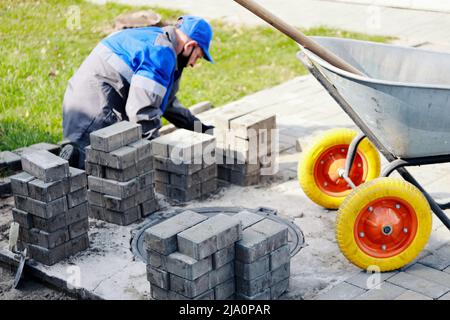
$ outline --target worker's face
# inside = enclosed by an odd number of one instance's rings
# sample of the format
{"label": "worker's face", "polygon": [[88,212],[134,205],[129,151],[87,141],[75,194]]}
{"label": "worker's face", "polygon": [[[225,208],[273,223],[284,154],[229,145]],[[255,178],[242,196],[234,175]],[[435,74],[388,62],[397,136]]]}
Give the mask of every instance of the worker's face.
{"label": "worker's face", "polygon": [[198,60],[202,58],[203,58],[203,51],[198,45],[196,41],[190,40],[192,41],[189,41],[185,44],[183,52],[180,54],[183,55],[182,61],[183,59],[186,63],[186,66],[194,67]]}

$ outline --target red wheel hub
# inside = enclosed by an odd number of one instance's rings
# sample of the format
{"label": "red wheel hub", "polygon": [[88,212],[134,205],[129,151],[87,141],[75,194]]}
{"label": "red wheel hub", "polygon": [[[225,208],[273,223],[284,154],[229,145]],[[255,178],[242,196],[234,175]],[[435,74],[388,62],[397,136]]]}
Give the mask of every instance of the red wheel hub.
{"label": "red wheel hub", "polygon": [[[344,196],[350,192],[351,188],[345,180],[339,176],[339,169],[345,170],[345,164],[349,145],[337,145],[328,149],[321,154],[316,163],[314,170],[314,174],[316,182],[319,188],[325,193],[332,196]],[[357,186],[365,182],[367,175],[367,161],[363,155],[359,152],[357,152],[349,176],[353,183]]]}
{"label": "red wheel hub", "polygon": [[417,217],[414,209],[404,200],[390,197],[385,197],[373,201],[361,210],[356,220],[354,228],[354,236],[357,244],[361,250],[372,257],[381,258],[386,258],[394,256],[404,251],[412,243],[417,231]]}

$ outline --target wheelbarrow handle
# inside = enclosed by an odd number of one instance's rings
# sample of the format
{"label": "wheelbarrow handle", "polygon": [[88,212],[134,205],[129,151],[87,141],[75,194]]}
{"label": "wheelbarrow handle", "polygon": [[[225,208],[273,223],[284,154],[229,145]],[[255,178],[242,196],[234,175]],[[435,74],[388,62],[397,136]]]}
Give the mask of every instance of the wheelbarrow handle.
{"label": "wheelbarrow handle", "polygon": [[278,30],[286,35],[330,64],[338,68],[357,75],[364,76],[365,75],[348,63],[307,36],[269,11],[254,1],[252,0],[233,0],[254,14],[271,25]]}

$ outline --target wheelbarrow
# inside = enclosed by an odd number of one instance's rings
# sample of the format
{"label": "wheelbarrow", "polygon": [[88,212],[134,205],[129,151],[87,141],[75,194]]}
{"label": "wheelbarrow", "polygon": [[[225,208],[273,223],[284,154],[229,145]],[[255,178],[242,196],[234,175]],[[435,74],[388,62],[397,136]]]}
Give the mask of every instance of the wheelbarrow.
{"label": "wheelbarrow", "polygon": [[[306,195],[318,205],[331,209],[338,209],[336,221],[336,237],[340,249],[347,259],[360,268],[384,272],[401,268],[415,259],[427,243],[432,229],[432,211],[450,230],[450,220],[444,212],[450,205],[437,203],[408,171],[406,167],[450,162],[450,54],[369,42],[325,37],[313,37],[307,47],[300,34],[250,0],[235,0],[298,42],[300,46],[299,59],[355,123],[360,130],[336,129],[326,132],[303,154],[298,167],[299,182]],[[387,159],[389,164],[381,170],[380,153]],[[396,170],[404,180],[390,177]]]}

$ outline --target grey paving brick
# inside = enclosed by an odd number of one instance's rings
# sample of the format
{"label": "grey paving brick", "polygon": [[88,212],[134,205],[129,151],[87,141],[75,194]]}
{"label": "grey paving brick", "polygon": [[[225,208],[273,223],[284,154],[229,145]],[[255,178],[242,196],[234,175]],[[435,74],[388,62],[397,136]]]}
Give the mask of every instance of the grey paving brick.
{"label": "grey paving brick", "polygon": [[234,260],[235,254],[235,248],[234,244],[227,247],[216,252],[212,255],[212,264],[214,269],[217,269],[230,262]]}
{"label": "grey paving brick", "polygon": [[32,222],[33,228],[36,228],[45,232],[51,233],[61,229],[67,226],[67,218],[66,213],[61,213],[49,219],[44,219],[37,216],[30,215],[31,220]]}
{"label": "grey paving brick", "polygon": [[287,263],[290,261],[290,253],[289,246],[288,244],[281,247],[270,253],[270,270],[274,270]]}
{"label": "grey paving brick", "polygon": [[378,288],[374,288],[370,290],[355,298],[355,300],[394,300],[402,294],[406,292],[407,290],[401,287],[391,284],[388,282],[382,282]]}
{"label": "grey paving brick", "polygon": [[13,208],[12,211],[13,221],[19,223],[20,226],[26,229],[30,229],[33,227],[32,216],[26,212],[18,209],[17,208]]}
{"label": "grey paving brick", "polygon": [[136,166],[138,174],[140,175],[152,170],[154,170],[154,161],[153,157],[148,157],[150,158],[146,158],[137,162]]}
{"label": "grey paving brick", "polygon": [[88,207],[89,209],[88,213],[90,218],[96,219],[99,220],[105,220],[105,208],[90,204]]}
{"label": "grey paving brick", "polygon": [[135,203],[136,205],[144,203],[146,201],[153,200],[157,200],[156,198],[155,191],[153,186],[151,186],[138,192],[135,196]]}
{"label": "grey paving brick", "polygon": [[121,182],[126,182],[132,179],[137,177],[139,174],[137,168],[137,164],[136,164],[124,169],[117,169],[106,167],[105,166],[104,175],[106,179],[115,180]]}
{"label": "grey paving brick", "polygon": [[140,207],[136,206],[125,211],[121,212],[106,209],[106,207],[103,211],[103,220],[108,222],[114,224],[125,226],[129,225],[139,220],[141,217]]}
{"label": "grey paving brick", "polygon": [[209,284],[209,278],[210,274],[208,273],[200,277],[195,280],[187,280],[181,277],[179,277],[173,274],[170,274],[170,289],[175,292],[189,298],[193,298],[198,296],[204,293],[210,289]]}
{"label": "grey paving brick", "polygon": [[9,177],[1,178],[0,176],[0,197],[7,197],[12,195],[11,181],[10,181]]}
{"label": "grey paving brick", "polygon": [[166,268],[169,273],[179,276],[188,280],[194,280],[207,273],[212,270],[212,260],[211,256],[201,260],[197,260],[185,255],[178,252],[175,252],[167,256],[166,263]]}
{"label": "grey paving brick", "polygon": [[85,148],[86,154],[86,161],[97,164],[103,166],[115,169],[125,169],[131,166],[136,165],[137,161],[137,149],[127,146],[122,147],[109,153],[95,150],[94,150],[89,146]]}
{"label": "grey paving brick", "polygon": [[434,300],[431,298],[411,290],[406,290],[406,291],[394,299],[395,300]]}
{"label": "grey paving brick", "polygon": [[[173,173],[168,176],[163,175],[165,174],[160,174],[159,181],[172,184],[174,186],[184,189],[186,189],[194,185],[198,185],[199,184],[208,181],[217,177],[217,165],[211,165],[206,168],[202,169],[194,174],[186,176],[186,175],[175,174]],[[168,181],[170,182],[165,182],[164,180]]]}
{"label": "grey paving brick", "polygon": [[270,300],[271,298],[271,292],[270,288],[269,288],[265,290],[252,296],[248,296],[242,293],[237,292],[236,294],[236,298],[239,300]]}
{"label": "grey paving brick", "polygon": [[70,184],[70,188],[69,192],[73,192],[86,187],[87,185],[87,176],[85,171],[76,168],[70,167],[69,166],[70,179],[69,177]]}
{"label": "grey paving brick", "polygon": [[69,231],[70,239],[73,239],[85,234],[89,231],[89,224],[88,219],[83,219],[68,226]]}
{"label": "grey paving brick", "polygon": [[229,246],[243,237],[240,221],[224,214],[219,214],[187,230],[182,232],[177,235],[178,247],[180,252],[189,256],[195,259],[200,260],[220,250]]}
{"label": "grey paving brick", "polygon": [[181,202],[185,202],[193,200],[202,197],[201,189],[201,185],[196,185],[189,188],[187,190],[176,187],[158,182],[155,183],[155,188],[157,192],[162,194],[171,199]]}
{"label": "grey paving brick", "polygon": [[193,299],[196,300],[215,300],[215,290],[212,289],[205,292],[206,293],[201,294]]}
{"label": "grey paving brick", "polygon": [[288,243],[288,229],[286,225],[279,223],[269,219],[265,219],[250,227],[251,229],[264,235],[267,237],[267,246],[269,251],[273,251],[284,245]]}
{"label": "grey paving brick", "polygon": [[316,300],[351,300],[361,295],[367,291],[358,287],[345,282],[342,282],[332,288],[328,291],[315,297]]}
{"label": "grey paving brick", "polygon": [[151,141],[152,147],[152,154],[155,156],[159,156],[164,158],[168,158],[169,156],[168,149],[168,145],[172,140],[172,139],[169,135],[165,135],[154,139]]}
{"label": "grey paving brick", "polygon": [[110,210],[117,211],[125,211],[132,208],[136,206],[135,195],[133,195],[129,197],[124,199],[108,195],[103,195],[103,199],[105,206],[105,208]]}
{"label": "grey paving brick", "polygon": [[7,170],[9,170],[13,172],[21,170],[21,160],[20,156],[12,152],[8,151],[2,151],[4,152],[0,152],[0,171]]}
{"label": "grey paving brick", "polygon": [[82,188],[77,190],[69,193],[67,194],[67,198],[68,208],[72,208],[81,204],[87,201],[87,188],[85,187]]}
{"label": "grey paving brick", "polygon": [[346,282],[359,287],[366,290],[371,289],[377,286],[381,283],[385,281],[393,276],[399,272],[397,271],[380,273],[380,272],[375,273],[371,272],[362,271],[357,274],[344,281]]}
{"label": "grey paving brick", "polygon": [[444,272],[427,266],[417,263],[411,266],[405,270],[406,273],[414,275],[435,283],[442,285],[446,287],[450,288],[450,274]]}
{"label": "grey paving brick", "polygon": [[64,180],[55,182],[46,183],[39,179],[35,179],[29,182],[28,181],[28,186],[29,196],[34,199],[43,202],[50,202],[59,198],[63,197],[69,190],[69,184],[68,180]]}
{"label": "grey paving brick", "polygon": [[152,157],[152,145],[150,141],[148,140],[142,139],[135,142],[129,144],[129,146],[136,149],[137,151],[137,161],[141,161],[146,159]]}
{"label": "grey paving brick", "polygon": [[215,300],[224,300],[226,299],[235,293],[235,280],[236,279],[232,278],[214,287],[214,292]]}
{"label": "grey paving brick", "polygon": [[258,259],[251,263],[243,263],[237,260],[235,262],[235,271],[237,276],[246,280],[251,280],[256,278],[270,271],[270,257],[271,256],[267,255],[263,257]]}
{"label": "grey paving brick", "polygon": [[241,186],[249,186],[256,185],[260,183],[260,175],[259,171],[253,174],[247,175],[243,175],[238,172],[231,170],[229,174],[230,174],[230,177],[228,181],[233,184]]}
{"label": "grey paving brick", "polygon": [[149,171],[142,175],[141,175],[137,178],[138,180],[138,190],[143,190],[153,186],[154,180],[154,171]]}
{"label": "grey paving brick", "polygon": [[29,237],[28,242],[31,244],[36,245],[43,248],[52,249],[67,242],[70,239],[68,230],[65,228],[50,233],[34,228],[29,230]]}
{"label": "grey paving brick", "polygon": [[29,195],[28,184],[31,181],[35,179],[35,177],[31,175],[26,172],[22,172],[17,174],[10,177],[11,182],[11,186],[13,194],[18,195],[27,196]]}
{"label": "grey paving brick", "polygon": [[70,225],[81,220],[88,220],[88,211],[89,211],[88,207],[89,207],[87,202],[84,202],[77,206],[69,209],[67,213],[66,214],[66,225]]}
{"label": "grey paving brick", "polygon": [[209,282],[210,280],[209,287],[211,288],[215,287],[221,283],[222,283],[235,276],[235,266],[234,262],[231,262],[217,269],[212,270],[209,274]]}
{"label": "grey paving brick", "polygon": [[20,153],[21,152],[16,150],[13,152],[18,152],[18,153],[22,154],[24,150],[25,149],[29,150],[29,149],[46,151],[50,152],[53,154],[58,155],[60,151],[60,146],[56,144],[53,144],[45,142],[43,142],[39,143],[33,144],[24,148],[22,148],[22,153]]}
{"label": "grey paving brick", "polygon": [[218,186],[218,183],[216,178],[213,179],[205,182],[204,181],[201,185],[201,188],[202,196],[206,196],[209,195],[217,190]]}
{"label": "grey paving brick", "polygon": [[151,290],[150,288],[151,293],[151,297],[156,300],[169,300],[169,290],[166,290],[158,287],[154,285],[151,285]]}
{"label": "grey paving brick", "polygon": [[93,132],[90,135],[90,141],[91,145],[94,150],[98,150],[106,152],[110,152],[119,148],[126,145],[141,139],[142,135],[142,131],[141,126],[127,121],[123,121],[112,125]]}
{"label": "grey paving brick", "polygon": [[441,296],[450,290],[449,288],[410,274],[403,272],[401,272],[386,280],[391,283],[399,286],[425,295],[435,299]]}
{"label": "grey paving brick", "polygon": [[65,178],[69,177],[69,165],[67,161],[47,151],[43,151],[35,150],[37,151],[24,152],[21,159],[22,163],[23,170],[28,173],[45,182],[52,182],[61,180]]}
{"label": "grey paving brick", "polygon": [[47,219],[51,218],[57,215],[68,211],[67,200],[65,196],[53,201],[46,203],[35,200],[30,198],[26,199],[26,209],[21,209],[28,212],[31,214],[38,216],[42,218]]}
{"label": "grey paving brick", "polygon": [[[271,285],[271,280],[270,273],[267,273],[259,277],[251,280],[246,280],[241,278],[237,276],[236,279],[236,289],[237,293],[246,295],[247,296],[253,296],[263,292],[267,289],[269,289]],[[269,292],[270,295],[270,289]]]}
{"label": "grey paving brick", "polygon": [[153,199],[151,200],[147,200],[140,204],[141,208],[141,215],[142,217],[146,217],[159,210],[160,208],[159,204],[157,199]]}
{"label": "grey paving brick", "polygon": [[151,284],[163,289],[169,290],[170,288],[170,284],[169,273],[163,270],[156,268],[152,267],[151,265],[147,265],[147,278],[148,280]]}
{"label": "grey paving brick", "polygon": [[151,250],[167,255],[177,251],[177,234],[207,219],[207,217],[192,211],[185,211],[177,215],[150,228],[145,231],[145,246],[147,250]]}
{"label": "grey paving brick", "polygon": [[271,282],[271,286],[285,279],[289,278],[290,274],[290,262],[289,262],[270,272]]}
{"label": "grey paving brick", "polygon": [[275,284],[270,287],[270,295],[272,300],[278,299],[282,294],[288,290],[289,286],[289,278],[287,278]]}
{"label": "grey paving brick", "polygon": [[155,156],[154,159],[154,166],[156,170],[166,171],[183,175],[191,175],[203,169],[203,163],[174,163],[171,159]]}
{"label": "grey paving brick", "polygon": [[236,254],[236,259],[242,262],[246,263],[250,263],[264,256],[270,252],[267,245],[267,237],[264,235],[255,231],[250,228],[248,228],[243,231],[242,235],[242,240],[238,241],[235,246]]}
{"label": "grey paving brick", "polygon": [[34,245],[29,244],[25,246],[29,249],[28,250],[30,257],[36,261],[46,265],[53,265],[58,262],[66,258],[67,254],[66,248],[67,244],[63,244],[56,247],[52,249],[48,249]]}
{"label": "grey paving brick", "polygon": [[89,248],[89,238],[87,234],[83,234],[83,235],[71,240],[65,244],[66,256],[71,256],[83,251]]}
{"label": "grey paving brick", "polygon": [[147,252],[147,263],[153,267],[167,271],[167,266],[166,268],[167,260],[167,256],[165,255],[163,255],[155,251],[150,250],[148,251]]}
{"label": "grey paving brick", "polygon": [[85,161],[85,166],[86,174],[89,175],[95,176],[101,178],[106,178],[105,171],[106,170],[105,167],[98,164]]}
{"label": "grey paving brick", "polygon": [[432,268],[438,269],[439,270],[443,270],[448,267],[450,266],[450,245],[446,245],[433,252],[429,255],[421,259],[419,262]]}
{"label": "grey paving brick", "polygon": [[[155,181],[161,182],[165,184],[170,184],[170,179],[171,173],[166,171],[156,170],[155,171]],[[183,175],[182,177],[184,177]]]}
{"label": "grey paving brick", "polygon": [[250,212],[251,211],[244,210],[234,215],[235,218],[240,220],[242,224],[242,228],[245,229],[264,219],[266,217],[261,216],[261,215]]}
{"label": "grey paving brick", "polygon": [[138,182],[137,178],[131,180],[127,182],[120,182],[112,180],[104,179],[92,176],[88,176],[89,190],[101,193],[106,194],[120,198],[126,198],[131,196],[135,194],[138,190]]}
{"label": "grey paving brick", "polygon": [[104,197],[102,193],[97,192],[90,190],[88,190],[87,193],[87,199],[89,203],[90,204],[101,207],[105,207],[106,205]]}

